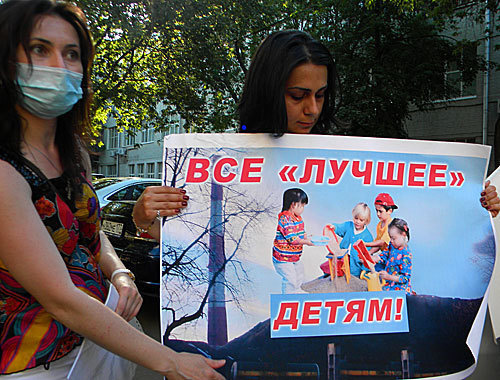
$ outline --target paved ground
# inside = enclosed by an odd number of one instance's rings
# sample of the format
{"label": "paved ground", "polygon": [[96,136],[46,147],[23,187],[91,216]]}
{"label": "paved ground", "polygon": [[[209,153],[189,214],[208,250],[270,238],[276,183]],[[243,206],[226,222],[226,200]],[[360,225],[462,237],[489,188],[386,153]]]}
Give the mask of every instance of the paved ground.
{"label": "paved ground", "polygon": [[[159,300],[155,300],[151,298],[145,298],[143,305],[140,312],[138,316],[139,321],[140,321],[145,333],[157,340],[160,341],[160,337],[159,332],[160,328],[159,313]],[[162,376],[150,370],[143,367],[138,366],[134,380],[161,380],[164,378]]]}
{"label": "paved ground", "polygon": [[488,313],[487,319],[484,327],[479,356],[478,365],[474,373],[467,378],[470,380],[492,380],[500,378],[500,346],[495,344],[492,332],[491,322]]}
{"label": "paved ground", "polygon": [[[491,380],[500,379],[500,346],[494,344],[490,320],[488,315],[483,332],[479,357],[478,365],[473,375],[468,378],[470,380]],[[146,298],[138,318],[142,325],[145,332],[155,339],[159,340],[159,301]],[[142,367],[138,367],[134,380],[162,380],[162,376]]]}

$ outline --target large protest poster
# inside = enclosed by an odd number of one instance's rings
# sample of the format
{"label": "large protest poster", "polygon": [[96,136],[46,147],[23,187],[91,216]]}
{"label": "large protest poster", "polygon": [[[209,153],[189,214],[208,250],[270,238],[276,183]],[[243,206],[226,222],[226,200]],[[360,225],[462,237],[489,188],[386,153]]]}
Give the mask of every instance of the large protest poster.
{"label": "large protest poster", "polygon": [[[171,135],[165,138],[165,184],[184,188],[190,197],[189,206],[177,217],[164,220],[162,232],[162,282],[161,287],[162,331],[164,343],[177,350],[196,352],[212,357],[229,359],[224,375],[236,378],[265,378],[265,373],[283,378],[298,376],[325,379],[387,379],[432,377],[463,378],[473,371],[484,318],[484,298],[494,264],[495,243],[488,213],[480,207],[479,198],[488,162],[489,148],[480,145],[402,140],[303,135],[288,135],[278,138],[266,135]],[[359,203],[367,203],[371,212],[371,222],[366,226],[375,239],[378,220],[373,201],[382,193],[388,194],[397,206],[391,217],[406,220],[410,235],[405,277],[411,285],[401,290],[389,290],[377,276],[361,279],[337,261],[341,255],[364,256],[351,246],[339,251],[334,244],[325,246],[324,239],[343,239],[328,233],[324,226],[353,221],[352,209]],[[273,247],[285,190],[299,187],[309,198],[301,215],[307,235],[318,245],[304,246],[300,259],[303,284],[291,294],[282,294],[282,279],[273,260]],[[398,267],[401,256],[396,252],[387,259],[395,260],[391,270]],[[336,266],[331,277],[320,266],[330,271],[328,254]]]}

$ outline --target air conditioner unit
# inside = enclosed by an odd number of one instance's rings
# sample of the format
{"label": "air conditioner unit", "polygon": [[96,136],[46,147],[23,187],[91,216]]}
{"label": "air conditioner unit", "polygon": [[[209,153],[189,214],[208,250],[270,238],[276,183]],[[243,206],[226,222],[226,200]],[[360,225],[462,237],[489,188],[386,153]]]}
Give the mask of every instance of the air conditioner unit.
{"label": "air conditioner unit", "polygon": [[126,152],[125,148],[117,148],[116,153],[116,154],[120,155],[124,155]]}

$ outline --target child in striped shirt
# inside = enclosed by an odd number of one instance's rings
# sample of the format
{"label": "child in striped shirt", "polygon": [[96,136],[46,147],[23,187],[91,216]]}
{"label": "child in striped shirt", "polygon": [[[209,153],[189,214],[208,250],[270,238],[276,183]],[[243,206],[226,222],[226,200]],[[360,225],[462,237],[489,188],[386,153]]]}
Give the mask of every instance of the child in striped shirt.
{"label": "child in striped shirt", "polygon": [[313,246],[314,244],[307,237],[301,215],[308,200],[307,194],[301,189],[297,188],[285,190],[283,197],[283,205],[281,213],[278,216],[278,224],[273,246],[273,264],[277,273],[282,277],[282,294],[302,292],[300,287],[303,281],[304,275],[303,265],[300,259],[302,253],[303,245]]}

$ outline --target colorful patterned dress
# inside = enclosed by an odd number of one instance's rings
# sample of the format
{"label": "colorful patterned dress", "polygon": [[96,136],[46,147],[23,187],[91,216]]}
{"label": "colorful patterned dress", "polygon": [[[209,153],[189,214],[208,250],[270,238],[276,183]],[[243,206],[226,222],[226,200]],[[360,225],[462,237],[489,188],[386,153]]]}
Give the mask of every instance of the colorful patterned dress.
{"label": "colorful patterned dress", "polygon": [[[82,195],[75,201],[70,201],[71,192],[66,191],[68,180],[65,174],[58,178],[49,180],[33,165],[21,156],[0,148],[0,159],[9,163],[26,179],[32,191],[32,201],[41,219],[57,247],[66,265],[72,280],[76,287],[104,303],[107,293],[105,279],[98,265],[100,250],[99,230],[100,224],[100,211],[97,197],[90,183],[81,175],[78,179],[81,185]],[[41,365],[45,365],[66,355],[82,342],[83,338],[52,318],[45,310],[12,276],[0,259],[0,374],[17,372]]]}
{"label": "colorful patterned dress", "polygon": [[412,294],[411,287],[412,255],[408,246],[400,249],[397,249],[390,243],[387,250],[383,251],[380,255],[381,260],[378,264],[383,264],[385,271],[391,275],[399,276],[399,282],[389,281],[383,286],[382,290],[405,290],[408,294]]}

